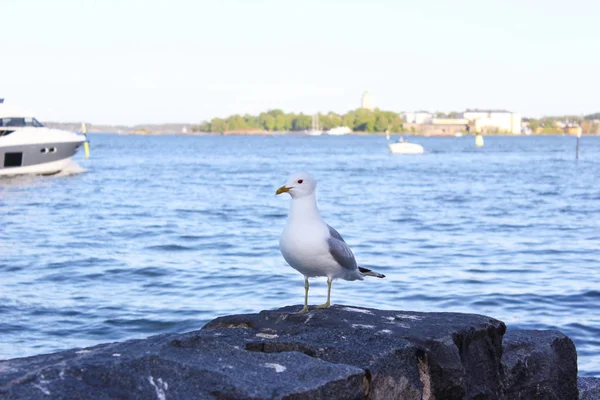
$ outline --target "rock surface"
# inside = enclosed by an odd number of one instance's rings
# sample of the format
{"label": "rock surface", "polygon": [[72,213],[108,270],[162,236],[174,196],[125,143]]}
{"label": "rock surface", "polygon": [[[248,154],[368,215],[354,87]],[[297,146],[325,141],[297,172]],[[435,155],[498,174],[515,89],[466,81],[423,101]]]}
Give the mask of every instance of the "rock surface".
{"label": "rock surface", "polygon": [[577,399],[576,354],[572,342],[557,331],[512,332],[507,336],[506,351],[503,356],[502,339],[507,327],[500,321],[482,315],[388,311],[342,306],[296,314],[300,306],[252,314],[228,316],[215,319],[200,330],[183,334],[172,334],[20,359],[0,361],[0,398],[19,399],[43,398],[64,399],[277,399],[461,399]]}
{"label": "rock surface", "polygon": [[600,378],[596,377],[582,377],[578,379],[579,397],[580,400],[600,400]]}

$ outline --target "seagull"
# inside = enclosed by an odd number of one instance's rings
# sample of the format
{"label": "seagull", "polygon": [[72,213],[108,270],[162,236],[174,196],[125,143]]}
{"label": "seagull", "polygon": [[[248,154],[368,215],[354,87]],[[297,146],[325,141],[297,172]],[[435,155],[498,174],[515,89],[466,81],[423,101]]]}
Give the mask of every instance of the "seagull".
{"label": "seagull", "polygon": [[308,278],[323,276],[327,277],[328,288],[327,301],[316,308],[329,308],[330,300],[332,281],[339,278],[350,281],[357,280],[363,280],[366,275],[384,279],[385,275],[358,266],[353,253],[340,234],[323,220],[317,208],[316,199],[316,182],[307,172],[294,173],[288,180],[287,183],[276,191],[276,195],[288,193],[292,199],[286,225],[280,237],[280,250],[287,263],[303,275],[305,279],[305,293],[304,306],[300,313],[308,312],[308,299],[309,283]]}

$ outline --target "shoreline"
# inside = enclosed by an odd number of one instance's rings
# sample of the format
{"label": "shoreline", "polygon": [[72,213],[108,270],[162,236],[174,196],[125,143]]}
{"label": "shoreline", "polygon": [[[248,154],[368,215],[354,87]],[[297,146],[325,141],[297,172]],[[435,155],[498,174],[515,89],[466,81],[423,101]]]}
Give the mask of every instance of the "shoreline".
{"label": "shoreline", "polygon": [[[284,132],[270,131],[248,132],[237,131],[227,132],[182,132],[164,131],[150,132],[128,131],[110,131],[89,129],[87,133],[98,134],[111,134],[126,135],[149,136],[180,135],[178,136],[273,136],[296,135],[301,135],[309,137],[314,136],[301,132],[294,131]],[[325,133],[321,135],[315,135],[316,137],[323,136],[385,136],[390,135],[390,137],[394,136],[421,137],[443,137],[450,138],[475,137],[476,135],[471,133],[458,136],[451,134],[444,133],[436,134],[423,134],[412,132],[387,133],[381,132],[352,132],[344,135],[330,135]],[[555,133],[525,134],[495,133],[487,133],[481,136],[485,137],[545,137],[564,136],[577,137],[576,134]],[[582,137],[595,137],[600,136],[600,134],[593,134],[582,134]]]}

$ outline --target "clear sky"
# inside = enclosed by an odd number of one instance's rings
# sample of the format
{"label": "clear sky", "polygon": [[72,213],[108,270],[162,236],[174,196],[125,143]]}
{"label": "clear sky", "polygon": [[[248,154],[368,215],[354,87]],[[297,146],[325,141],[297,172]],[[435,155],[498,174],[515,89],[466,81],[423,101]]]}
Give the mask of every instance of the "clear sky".
{"label": "clear sky", "polygon": [[529,116],[548,114],[585,114],[600,111],[600,0],[373,0],[369,1],[287,0],[189,0],[0,0],[0,96],[12,105],[30,109],[43,120],[122,124],[173,122],[195,122],[236,113],[257,113],[276,107],[288,112],[345,111],[359,107],[361,94],[368,89],[377,108],[395,111],[419,110],[448,111],[469,108],[504,108]]}

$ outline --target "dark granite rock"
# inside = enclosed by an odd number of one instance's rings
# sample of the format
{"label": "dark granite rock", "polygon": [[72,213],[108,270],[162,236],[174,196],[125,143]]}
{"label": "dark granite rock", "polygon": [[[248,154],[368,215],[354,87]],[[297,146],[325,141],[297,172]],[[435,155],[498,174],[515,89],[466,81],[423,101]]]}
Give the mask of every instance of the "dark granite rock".
{"label": "dark granite rock", "polygon": [[600,400],[600,377],[581,377],[578,379],[579,397],[580,400]]}
{"label": "dark granite rock", "polygon": [[258,314],[241,315],[218,318],[206,325],[202,331],[213,330],[225,335],[235,327],[242,327],[252,334],[245,345],[248,350],[267,353],[276,353],[297,351],[328,362],[349,364],[364,369],[369,383],[369,394],[373,399],[384,398],[421,399],[429,396],[439,398],[500,398],[502,394],[503,371],[500,362],[502,336],[506,328],[503,323],[485,316],[447,313],[424,313],[389,311],[339,306],[326,310],[314,310],[306,314],[295,314],[299,307],[288,307],[274,311],[264,311]]}
{"label": "dark granite rock", "polygon": [[[569,382],[577,377],[569,375],[571,369],[553,369],[551,363],[569,361],[574,349],[567,338],[556,332],[548,334],[547,339],[554,338],[548,349],[536,341],[533,345],[524,336],[525,345],[519,346],[519,336],[510,343],[511,353],[502,358],[502,337],[505,331],[504,323],[485,316],[449,313],[422,313],[378,310],[341,306],[298,314],[299,306],[252,314],[217,318],[198,331],[182,334],[163,335],[150,338],[26,358],[0,361],[0,398],[19,399],[43,398],[64,399],[189,399],[193,398],[244,399],[512,399],[515,393],[531,393],[534,399],[548,391],[536,392],[527,386],[544,382],[545,388],[570,395],[570,391],[541,377],[542,372]],[[533,370],[530,360],[535,360]]]}
{"label": "dark granite rock", "polygon": [[577,357],[575,346],[570,338],[557,331],[547,330],[529,330],[521,331],[509,329],[503,340],[504,353],[502,360],[505,366],[506,384],[506,397],[512,399],[571,399],[576,400],[578,396],[577,381]]}

